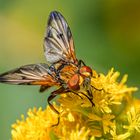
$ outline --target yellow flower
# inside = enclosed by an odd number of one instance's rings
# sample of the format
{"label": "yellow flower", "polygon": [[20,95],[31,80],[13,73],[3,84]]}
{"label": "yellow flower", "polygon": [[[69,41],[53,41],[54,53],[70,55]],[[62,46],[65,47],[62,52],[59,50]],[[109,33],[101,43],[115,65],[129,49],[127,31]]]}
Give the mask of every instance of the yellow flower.
{"label": "yellow flower", "polygon": [[133,100],[128,109],[127,108],[128,112],[127,110],[127,116],[128,124],[130,125],[124,126],[124,128],[129,130],[130,131],[136,130],[136,131],[140,132],[140,100],[133,99]]}
{"label": "yellow flower", "polygon": [[[132,139],[136,132],[140,133],[140,100],[133,98],[132,94],[138,89],[134,87],[128,87],[126,84],[127,79],[127,75],[125,75],[120,82],[118,82],[119,72],[114,72],[114,69],[112,68],[107,75],[102,74],[97,74],[96,71],[93,71],[93,75],[91,78],[91,82],[89,86],[92,86],[93,101],[95,105],[93,107],[87,97],[83,96],[80,92],[83,92],[84,94],[88,95],[86,89],[81,89],[77,94],[81,96],[77,96],[71,92],[61,95],[58,99],[59,105],[54,104],[55,107],[60,113],[59,117],[53,110],[51,110],[48,105],[43,111],[41,108],[37,109],[29,109],[28,114],[28,118],[27,116],[26,120],[22,114],[21,120],[12,125],[12,139],[15,140],[59,140],[57,139],[64,140],[93,140],[97,139],[108,140],[125,140]],[[58,121],[59,118],[60,120],[58,125],[54,126]]]}
{"label": "yellow flower", "polygon": [[18,121],[14,124],[12,126],[13,129],[11,133],[12,133],[12,139],[15,140],[39,140],[37,139],[43,140],[47,139],[48,140],[50,139],[50,135],[51,129],[53,123],[57,123],[57,117],[55,113],[48,107],[43,111],[42,108],[40,108],[37,110],[36,108],[30,109],[29,110],[27,114],[28,114],[28,117],[25,119],[23,115],[21,116],[22,120],[21,121],[17,120]]}
{"label": "yellow flower", "polygon": [[89,130],[85,130],[88,128],[84,127],[79,128],[79,125],[77,124],[74,130],[73,128],[70,132],[70,129],[69,131],[65,131],[64,134],[59,138],[62,140],[95,140],[94,137],[95,136],[91,136],[89,139],[90,130],[88,129]]}

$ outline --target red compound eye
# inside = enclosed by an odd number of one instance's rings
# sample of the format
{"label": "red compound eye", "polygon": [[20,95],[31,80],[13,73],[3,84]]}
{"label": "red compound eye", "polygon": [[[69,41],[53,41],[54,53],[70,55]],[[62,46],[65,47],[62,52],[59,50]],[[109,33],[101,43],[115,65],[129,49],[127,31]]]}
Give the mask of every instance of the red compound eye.
{"label": "red compound eye", "polygon": [[78,74],[73,75],[72,77],[68,82],[68,87],[73,90],[77,90],[81,87],[79,85],[80,79]]}
{"label": "red compound eye", "polygon": [[82,66],[80,69],[79,73],[80,71],[80,75],[81,74],[85,76],[91,76],[92,74],[92,69],[90,67],[86,66]]}

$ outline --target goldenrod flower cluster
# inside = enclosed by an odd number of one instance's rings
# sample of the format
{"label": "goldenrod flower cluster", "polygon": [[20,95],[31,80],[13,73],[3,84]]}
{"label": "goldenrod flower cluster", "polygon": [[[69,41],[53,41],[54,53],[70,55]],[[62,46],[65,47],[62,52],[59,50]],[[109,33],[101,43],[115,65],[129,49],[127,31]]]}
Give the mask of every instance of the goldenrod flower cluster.
{"label": "goldenrod flower cluster", "polygon": [[[17,120],[17,122],[12,125],[12,140],[73,140],[129,140],[135,138],[136,134],[140,132],[140,100],[136,99],[131,94],[138,89],[134,87],[127,87],[126,83],[127,79],[127,75],[125,75],[120,82],[118,82],[119,72],[115,72],[112,68],[107,75],[102,74],[98,74],[93,70],[93,76],[90,83],[92,87],[93,101],[96,106],[92,106],[90,101],[86,97],[81,94],[77,92],[81,97],[77,96],[76,94],[70,93],[62,94],[58,100],[59,106],[55,102],[53,105],[60,113],[59,117],[48,105],[44,111],[42,108],[36,109],[37,108],[29,109],[28,113],[28,117],[26,119],[22,114],[21,121]],[[54,126],[58,121],[58,117],[60,118],[59,125]],[[86,90],[83,89],[82,93],[83,92],[87,95]]]}

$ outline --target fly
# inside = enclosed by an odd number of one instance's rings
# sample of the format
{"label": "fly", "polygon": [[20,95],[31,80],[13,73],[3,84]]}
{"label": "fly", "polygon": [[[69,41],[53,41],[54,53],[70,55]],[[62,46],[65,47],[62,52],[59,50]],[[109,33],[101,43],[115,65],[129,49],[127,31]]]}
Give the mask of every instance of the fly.
{"label": "fly", "polygon": [[22,66],[18,68],[4,73],[0,75],[0,82],[3,83],[13,84],[20,85],[40,85],[40,92],[44,92],[44,91],[53,86],[57,86],[59,88],[58,89],[52,92],[48,98],[48,103],[52,110],[59,114],[59,113],[51,103],[51,100],[62,93],[65,93],[72,92],[77,95],[80,96],[77,91],[80,91],[81,86],[86,87],[87,91],[87,95],[81,92],[80,93],[87,97],[93,106],[94,104],[92,100],[93,99],[91,91],[90,82],[90,81],[92,74],[92,69],[88,66],[86,66],[84,62],[82,60],[78,60],[76,57],[75,53],[74,44],[71,31],[65,19],[59,12],[55,11],[54,11],[50,13],[44,39],[44,51],[46,59],[48,63],[48,64],[43,63],[37,64],[33,64]]}

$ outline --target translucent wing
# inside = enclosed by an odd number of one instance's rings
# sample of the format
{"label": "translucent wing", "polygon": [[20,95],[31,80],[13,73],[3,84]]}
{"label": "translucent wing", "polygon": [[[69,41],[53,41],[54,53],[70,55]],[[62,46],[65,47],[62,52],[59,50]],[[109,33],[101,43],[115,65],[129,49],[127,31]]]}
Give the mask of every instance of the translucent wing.
{"label": "translucent wing", "polygon": [[15,84],[28,85],[45,85],[50,86],[52,85],[50,84],[55,85],[55,81],[51,75],[51,70],[50,72],[49,68],[47,64],[32,64],[30,65],[26,65],[16,69],[10,71],[2,74],[0,76],[0,82],[11,84]]}
{"label": "translucent wing", "polygon": [[75,54],[74,47],[74,43],[72,38],[72,34],[68,25],[66,21],[62,15],[58,12],[54,11],[55,12],[51,12],[50,15],[48,22],[48,25],[44,41],[44,49],[46,58],[49,63],[55,63],[62,60],[63,61],[75,63],[77,63],[77,60]]}

